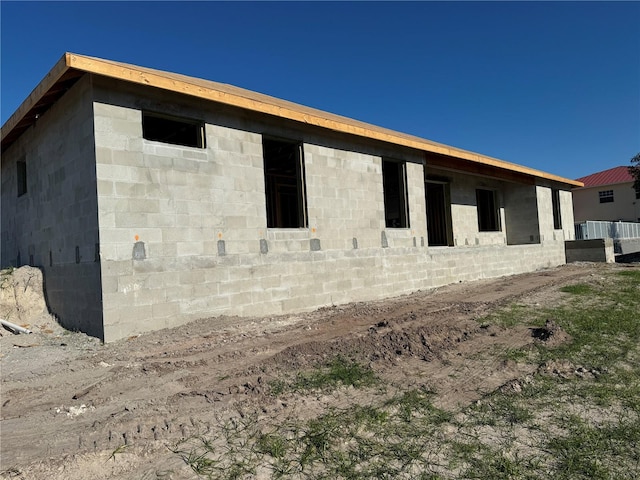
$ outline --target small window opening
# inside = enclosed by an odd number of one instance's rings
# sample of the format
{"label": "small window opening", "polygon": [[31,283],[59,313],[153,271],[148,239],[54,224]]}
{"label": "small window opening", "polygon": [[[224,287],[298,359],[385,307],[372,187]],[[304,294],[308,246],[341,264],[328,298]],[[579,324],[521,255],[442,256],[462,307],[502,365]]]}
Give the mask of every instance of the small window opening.
{"label": "small window opening", "polygon": [[500,231],[500,227],[499,212],[497,206],[495,190],[477,189],[476,191],[478,215],[478,221],[479,231],[483,232]]}
{"label": "small window opening", "polygon": [[17,196],[19,197],[27,193],[27,176],[26,161],[17,161]]}
{"label": "small window opening", "polygon": [[640,185],[634,187],[635,191],[635,197],[636,199],[640,199]]}
{"label": "small window opening", "polygon": [[267,219],[267,228],[307,228],[307,214],[305,197],[304,174],[304,164],[302,152],[302,145],[298,142],[269,139],[263,139],[263,146]]}
{"label": "small window opening", "polygon": [[554,229],[558,230],[562,228],[562,224],[560,204],[560,191],[557,189],[552,189],[552,205],[553,213]]}
{"label": "small window opening", "polygon": [[385,224],[387,228],[409,228],[409,218],[406,183],[406,162],[383,159],[382,164],[383,185],[385,216]]}
{"label": "small window opening", "polygon": [[614,197],[613,190],[608,190],[604,191],[599,191],[599,202],[602,203],[613,203],[614,201]]}
{"label": "small window opening", "polygon": [[143,112],[142,122],[143,132],[143,138],[149,140],[178,145],[200,148],[205,148],[204,137],[204,126],[203,122]]}

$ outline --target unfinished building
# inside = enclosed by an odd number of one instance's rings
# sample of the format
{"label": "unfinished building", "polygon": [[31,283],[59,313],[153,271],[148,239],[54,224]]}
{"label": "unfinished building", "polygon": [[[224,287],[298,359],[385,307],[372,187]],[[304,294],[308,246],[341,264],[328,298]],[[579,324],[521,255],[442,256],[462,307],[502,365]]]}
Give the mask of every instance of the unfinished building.
{"label": "unfinished building", "polygon": [[176,326],[197,318],[226,314],[245,316],[296,312],[334,304],[383,298],[450,283],[525,272],[565,263],[564,241],[573,238],[572,189],[578,182],[219,83],[75,54],[65,54],[2,128],[1,266],[29,264],[43,268],[48,305],[64,326],[110,341],[151,330]]}

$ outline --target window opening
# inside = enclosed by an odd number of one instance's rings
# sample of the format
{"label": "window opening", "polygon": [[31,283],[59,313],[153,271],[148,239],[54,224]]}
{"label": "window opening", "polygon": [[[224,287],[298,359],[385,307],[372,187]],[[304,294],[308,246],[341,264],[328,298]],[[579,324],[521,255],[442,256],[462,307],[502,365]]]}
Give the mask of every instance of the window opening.
{"label": "window opening", "polygon": [[599,191],[599,202],[602,203],[613,203],[614,201],[614,197],[613,190],[608,190],[604,191]]}
{"label": "window opening", "polygon": [[479,231],[483,232],[494,231],[500,231],[499,212],[497,206],[495,191],[483,189],[476,189]]}
{"label": "window opening", "polygon": [[201,148],[205,148],[204,139],[204,123],[198,121],[185,119],[146,112],[143,112],[142,123],[144,139],[177,145]]}
{"label": "window opening", "polygon": [[307,228],[307,217],[304,181],[304,164],[301,144],[297,142],[269,139],[263,139],[263,146],[267,219],[267,228]]}
{"label": "window opening", "polygon": [[557,189],[552,189],[552,205],[553,213],[554,229],[558,230],[562,228],[562,224],[560,204],[560,191]]}
{"label": "window opening", "polygon": [[428,245],[433,246],[453,246],[453,240],[451,224],[451,206],[449,188],[448,184],[437,182],[426,182],[425,186],[426,194],[427,225],[428,241]]}
{"label": "window opening", "polygon": [[406,162],[383,159],[382,164],[383,183],[385,218],[385,224],[387,228],[409,228],[409,220],[406,181]]}
{"label": "window opening", "polygon": [[26,161],[17,161],[17,196],[19,197],[27,193],[27,176]]}

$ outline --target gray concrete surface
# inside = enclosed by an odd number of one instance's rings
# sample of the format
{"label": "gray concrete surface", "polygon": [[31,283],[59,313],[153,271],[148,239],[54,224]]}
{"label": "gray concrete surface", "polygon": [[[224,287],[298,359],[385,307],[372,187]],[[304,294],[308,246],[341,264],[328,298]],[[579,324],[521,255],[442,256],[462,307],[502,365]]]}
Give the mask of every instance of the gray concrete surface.
{"label": "gray concrete surface", "polygon": [[[523,184],[429,166],[420,152],[289,122],[103,78],[96,77],[79,83],[48,112],[50,133],[36,125],[3,156],[2,182],[3,264],[16,263],[15,252],[28,252],[19,262],[29,263],[29,247],[37,237],[32,261],[44,265],[45,277],[52,274],[48,299],[67,324],[110,341],[147,331],[179,325],[197,318],[222,314],[245,315],[291,313],[333,304],[378,299],[451,283],[521,273],[565,263],[565,240],[573,237],[570,191],[561,191],[563,229],[553,230],[551,183]],[[303,228],[267,228],[264,166],[262,140],[265,135],[300,141],[304,158],[304,185],[308,224]],[[204,121],[206,148],[186,147],[142,139],[142,110]],[[20,213],[16,201],[11,166],[29,147],[34,152],[50,149],[35,165],[49,176],[33,184],[31,200],[47,194],[49,182],[63,182],[49,210],[43,210],[35,200],[12,224],[8,212]],[[429,247],[426,217],[425,174],[434,174],[449,183],[453,247]],[[381,162],[384,157],[405,161],[409,227],[386,228]],[[477,188],[496,191],[500,231],[479,232],[476,193]],[[49,250],[53,250],[55,268],[46,268]]]}
{"label": "gray concrete surface", "polygon": [[613,239],[591,239],[589,240],[574,240],[565,242],[566,259],[567,263],[581,261],[615,263],[615,259]]}

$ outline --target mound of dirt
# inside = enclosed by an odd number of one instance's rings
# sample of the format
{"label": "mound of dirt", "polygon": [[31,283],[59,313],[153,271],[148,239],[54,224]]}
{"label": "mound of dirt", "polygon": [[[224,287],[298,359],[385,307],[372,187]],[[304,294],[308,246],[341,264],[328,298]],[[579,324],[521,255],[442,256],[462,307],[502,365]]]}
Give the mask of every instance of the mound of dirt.
{"label": "mound of dirt", "polygon": [[[403,322],[390,322],[385,320],[369,328],[367,332],[356,336],[341,337],[327,341],[308,342],[285,348],[271,359],[274,363],[291,368],[301,368],[320,363],[338,355],[366,362],[393,362],[400,357],[412,357],[427,361],[432,360],[439,352],[449,350],[479,331],[480,327],[472,322],[465,324],[451,325],[446,322],[435,322],[431,324],[407,324]],[[417,316],[412,312],[410,316],[417,321]]]}
{"label": "mound of dirt", "polygon": [[555,346],[567,342],[571,340],[571,336],[567,333],[552,319],[548,319],[545,323],[545,327],[531,328],[531,334],[535,339],[543,342],[549,346]]}
{"label": "mound of dirt", "polygon": [[[17,269],[10,268],[0,271],[0,318],[7,321],[29,329],[37,333],[59,333],[64,330],[49,312],[45,300],[43,285],[43,276],[40,269],[29,266],[24,266]],[[0,336],[11,334],[7,330],[0,328]]]}

